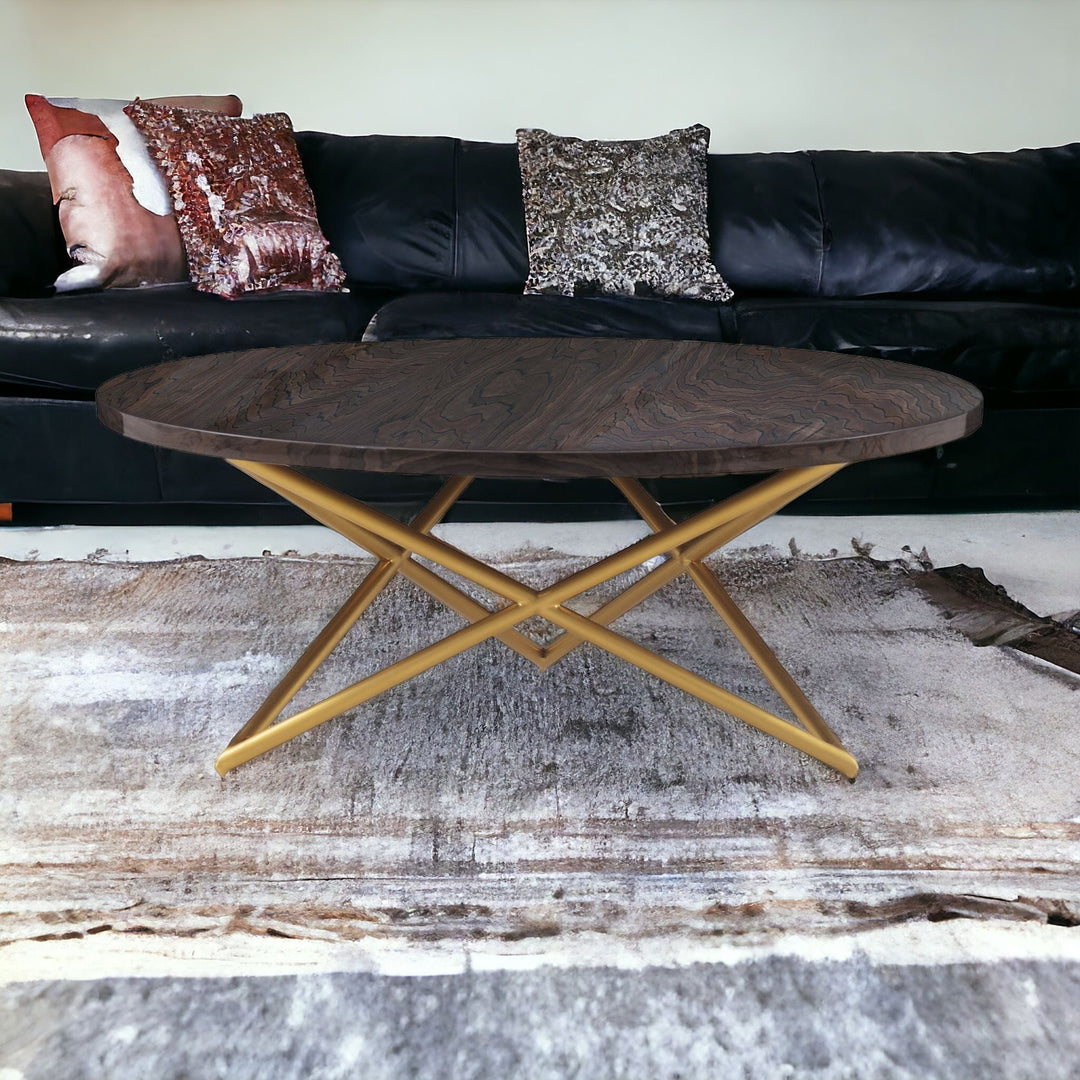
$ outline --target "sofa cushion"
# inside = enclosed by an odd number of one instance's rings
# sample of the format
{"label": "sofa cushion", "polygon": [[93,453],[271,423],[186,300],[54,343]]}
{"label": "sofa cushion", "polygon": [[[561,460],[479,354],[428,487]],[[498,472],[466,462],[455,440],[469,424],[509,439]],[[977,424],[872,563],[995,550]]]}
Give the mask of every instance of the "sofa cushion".
{"label": "sofa cushion", "polygon": [[707,157],[709,129],[700,124],[652,138],[629,141],[603,141],[557,136],[541,129],[519,129],[517,133],[530,268],[524,292],[570,296],[608,295],[682,297],[721,302],[731,299],[732,291],[711,261],[707,228]]}
{"label": "sofa cushion", "polygon": [[[316,200],[321,226],[352,282],[398,288],[522,292],[529,268],[518,152],[516,144],[474,142],[442,137],[384,136],[344,136],[302,130],[295,137]],[[823,227],[812,161],[807,153],[708,155],[708,226],[712,259],[732,287],[753,292],[814,293],[820,278]]]}
{"label": "sofa cushion", "polygon": [[708,168],[708,219],[712,257],[737,295],[770,294],[814,295],[818,291],[821,270],[823,225],[812,160],[808,153],[748,153],[744,154],[710,154]]}
{"label": "sofa cushion", "polygon": [[453,183],[457,140],[442,137],[346,136],[300,131],[295,139],[314,194],[321,228],[342,262],[349,282],[405,289],[452,287],[454,278],[455,213]]}
{"label": "sofa cushion", "polygon": [[734,306],[738,340],[750,343],[869,355],[913,363],[947,372],[976,384],[985,395],[988,408],[1017,407],[1055,408],[1080,406],[1080,308],[1029,303],[984,301],[882,300],[762,299],[737,301]]}
{"label": "sofa cushion", "polygon": [[0,170],[0,296],[17,297],[43,295],[58,274],[69,264],[56,210],[52,204],[48,173]]}
{"label": "sofa cushion", "polygon": [[663,339],[726,340],[732,331],[729,309],[690,301],[655,300],[623,297],[572,298],[557,296],[510,295],[502,293],[433,292],[413,294],[395,299],[379,310],[364,336],[365,340],[424,339],[478,337],[616,336]]}
{"label": "sofa cushion", "polygon": [[[980,154],[839,151],[708,155],[709,231],[712,258],[736,293],[852,297],[915,292],[938,296],[1077,293],[1080,282],[1080,143],[1060,147]],[[528,269],[520,173],[514,144],[470,143],[448,138],[381,136],[346,137],[301,131],[296,138],[315,194],[322,226],[352,281],[404,289],[522,290]]]}
{"label": "sofa cushion", "polygon": [[895,153],[840,151],[815,152],[811,155],[821,200],[824,229],[820,295],[848,297],[898,293],[928,293],[958,297],[976,294],[1063,294],[1080,289],[1080,142],[1060,147],[1020,150],[1008,153]]}
{"label": "sofa cushion", "polygon": [[[473,142],[443,137],[347,136],[301,131],[295,137],[315,197],[322,229],[343,263],[350,282],[384,285],[404,290],[433,289],[522,292],[529,268],[518,152],[515,144]],[[823,227],[812,161],[807,153],[708,155],[708,227],[712,259],[735,290],[804,294],[816,292],[820,279]]]}
{"label": "sofa cushion", "polygon": [[0,382],[64,388],[89,394],[114,374],[182,356],[259,347],[358,339],[374,310],[393,294],[382,292],[251,294],[235,302],[199,293],[186,283],[152,288],[69,294],[47,299],[0,299]]}

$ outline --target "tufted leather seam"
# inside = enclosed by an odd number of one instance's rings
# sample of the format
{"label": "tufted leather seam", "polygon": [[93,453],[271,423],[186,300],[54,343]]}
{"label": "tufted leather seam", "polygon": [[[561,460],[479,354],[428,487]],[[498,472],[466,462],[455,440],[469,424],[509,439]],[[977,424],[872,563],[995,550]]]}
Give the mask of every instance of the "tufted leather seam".
{"label": "tufted leather seam", "polygon": [[453,144],[452,190],[451,195],[452,206],[451,271],[450,280],[456,288],[460,286],[458,278],[460,234],[460,213],[459,204],[460,180],[459,176],[461,152],[461,139],[454,138]]}
{"label": "tufted leather seam", "polygon": [[827,225],[825,208],[820,176],[817,169],[816,162],[817,154],[811,150],[806,152],[814,179],[819,215],[820,226],[819,243],[819,264],[815,295],[821,296],[824,277],[825,257],[831,243],[831,233]]}
{"label": "tufted leather seam", "polygon": [[163,503],[165,500],[165,487],[163,475],[163,456],[169,452],[160,447],[152,446],[154,465],[154,478],[157,489],[157,499]]}
{"label": "tufted leather seam", "polygon": [[731,301],[717,306],[717,312],[720,336],[720,341],[740,342],[739,314],[738,309]]}

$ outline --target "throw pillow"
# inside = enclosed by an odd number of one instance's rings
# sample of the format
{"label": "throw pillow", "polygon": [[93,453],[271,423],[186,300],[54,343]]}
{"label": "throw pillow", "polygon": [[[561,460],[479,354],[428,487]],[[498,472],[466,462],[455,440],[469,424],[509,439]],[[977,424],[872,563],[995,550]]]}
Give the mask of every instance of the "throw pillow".
{"label": "throw pillow", "polygon": [[[165,180],[151,159],[145,142],[123,110],[129,101],[105,99],[53,98],[26,94],[25,102],[35,127],[70,258],[78,265],[59,276],[54,285],[59,292],[85,288],[129,287],[187,280],[185,257]],[[213,97],[192,96],[154,99],[160,103],[238,116],[243,108],[235,96]]]}
{"label": "throw pillow", "polygon": [[517,130],[530,267],[525,292],[581,296],[604,294],[692,298],[726,302],[734,294],[711,261],[707,223],[707,163],[709,128],[698,125],[641,141],[604,142],[557,136],[540,129]]}
{"label": "throw pillow", "polygon": [[254,290],[341,290],[346,275],[320,229],[313,196],[305,176],[288,116],[280,113],[237,119],[136,101],[125,110],[148,141],[168,179],[192,279],[197,289],[230,298]]}

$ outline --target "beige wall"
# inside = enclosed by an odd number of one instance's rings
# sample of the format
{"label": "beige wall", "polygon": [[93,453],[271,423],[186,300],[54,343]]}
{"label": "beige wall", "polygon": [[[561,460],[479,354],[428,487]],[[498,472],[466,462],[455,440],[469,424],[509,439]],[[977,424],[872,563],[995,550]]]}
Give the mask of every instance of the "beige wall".
{"label": "beige wall", "polygon": [[23,93],[114,97],[196,92],[237,92],[248,112],[286,110],[297,127],[352,133],[449,134],[510,142],[516,126],[539,126],[588,137],[637,137],[700,121],[712,127],[712,149],[737,151],[836,147],[975,150],[1058,144],[1080,138],[1080,83],[1073,71],[1080,35],[1080,0],[0,0],[0,167],[38,169],[40,158],[22,102]]}

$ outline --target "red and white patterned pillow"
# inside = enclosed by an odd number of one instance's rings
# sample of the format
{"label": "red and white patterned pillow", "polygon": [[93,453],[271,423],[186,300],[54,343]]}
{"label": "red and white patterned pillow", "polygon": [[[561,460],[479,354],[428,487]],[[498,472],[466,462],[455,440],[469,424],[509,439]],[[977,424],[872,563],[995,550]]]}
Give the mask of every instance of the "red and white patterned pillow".
{"label": "red and white patterned pillow", "polygon": [[197,289],[232,299],[255,290],[304,290],[341,291],[346,277],[319,226],[314,199],[303,170],[288,115],[281,113],[261,115],[250,119],[231,118],[137,101],[124,110],[145,137],[170,186],[191,279]]}

